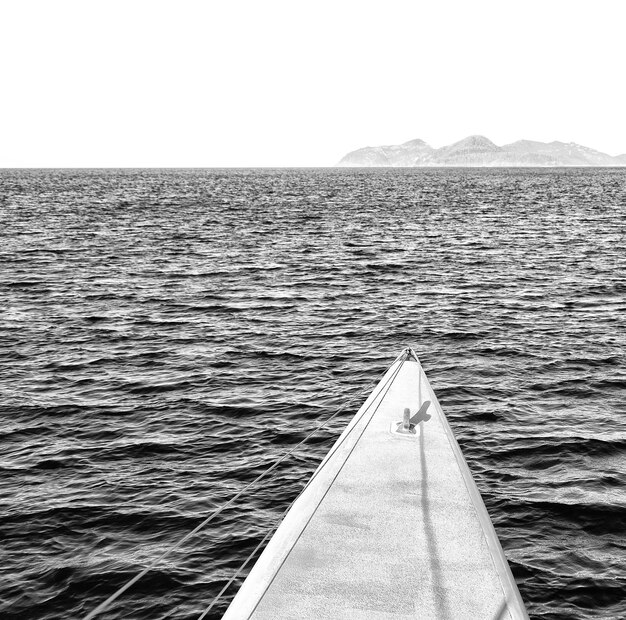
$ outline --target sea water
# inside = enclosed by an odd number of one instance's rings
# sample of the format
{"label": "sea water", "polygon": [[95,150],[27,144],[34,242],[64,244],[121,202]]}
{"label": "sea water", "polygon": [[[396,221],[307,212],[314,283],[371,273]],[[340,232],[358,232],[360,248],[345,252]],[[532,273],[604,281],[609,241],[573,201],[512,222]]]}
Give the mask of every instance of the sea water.
{"label": "sea water", "polygon": [[[473,472],[531,618],[623,618],[626,614],[626,171],[619,169],[338,169],[214,170],[2,170],[0,183],[0,618],[80,618],[186,534],[340,407],[346,407],[325,429],[117,600],[102,618],[197,618],[298,493],[382,372],[406,344],[415,347]],[[250,565],[215,608],[219,619]]]}

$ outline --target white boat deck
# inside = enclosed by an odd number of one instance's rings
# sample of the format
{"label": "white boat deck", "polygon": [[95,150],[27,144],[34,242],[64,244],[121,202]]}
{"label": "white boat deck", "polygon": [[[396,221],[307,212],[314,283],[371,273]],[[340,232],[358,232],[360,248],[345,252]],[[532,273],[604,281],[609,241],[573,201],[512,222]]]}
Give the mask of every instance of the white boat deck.
{"label": "white boat deck", "polygon": [[[485,507],[444,415],[417,359],[407,353],[397,360],[350,423],[277,530],[224,616],[224,620],[253,620],[422,619],[478,620],[521,619],[528,617]],[[406,407],[410,409],[413,425],[411,434],[394,433]]]}

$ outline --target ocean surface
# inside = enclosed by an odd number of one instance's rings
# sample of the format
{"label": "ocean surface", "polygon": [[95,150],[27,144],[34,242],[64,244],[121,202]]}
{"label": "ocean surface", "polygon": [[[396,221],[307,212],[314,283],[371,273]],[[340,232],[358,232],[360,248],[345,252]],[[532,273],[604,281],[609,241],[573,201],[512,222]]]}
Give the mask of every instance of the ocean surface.
{"label": "ocean surface", "polygon": [[[470,465],[532,619],[626,618],[626,169],[284,169],[212,170],[0,170],[0,617],[4,620],[81,618],[234,495],[324,419],[346,407],[323,431],[119,598],[102,619],[197,619],[289,505],[382,373],[406,344],[414,346]],[[237,580],[208,617],[219,619],[240,584]]]}

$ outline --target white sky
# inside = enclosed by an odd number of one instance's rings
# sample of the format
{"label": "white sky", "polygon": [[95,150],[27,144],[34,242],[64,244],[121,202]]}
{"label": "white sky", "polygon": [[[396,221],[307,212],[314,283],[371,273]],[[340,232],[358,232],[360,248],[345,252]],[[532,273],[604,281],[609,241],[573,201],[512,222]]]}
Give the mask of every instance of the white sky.
{"label": "white sky", "polygon": [[348,151],[367,145],[395,144],[419,137],[438,147],[473,134],[484,134],[498,144],[523,139],[574,141],[615,155],[626,152],[626,4],[625,0],[496,0],[328,1],[149,0],[0,0],[0,166],[282,166],[333,165]]}

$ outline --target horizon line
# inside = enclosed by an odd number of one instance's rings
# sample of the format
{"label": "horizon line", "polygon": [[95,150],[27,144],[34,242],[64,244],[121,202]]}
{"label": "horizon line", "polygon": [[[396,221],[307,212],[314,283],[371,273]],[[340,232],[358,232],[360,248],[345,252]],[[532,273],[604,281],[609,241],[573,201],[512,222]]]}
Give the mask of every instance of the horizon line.
{"label": "horizon line", "polygon": [[361,169],[424,169],[455,168],[472,169],[476,168],[495,169],[544,169],[567,168],[595,168],[599,169],[606,168],[626,168],[626,163],[617,163],[613,165],[603,165],[581,164],[571,165],[565,164],[557,165],[443,165],[387,166],[340,166],[336,164],[330,165],[247,165],[189,166],[0,166],[0,171],[21,170],[236,170],[263,169],[267,170],[286,169],[336,169],[340,170]]}

